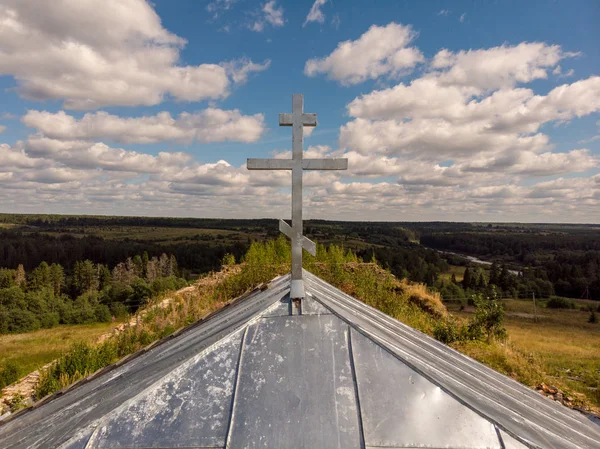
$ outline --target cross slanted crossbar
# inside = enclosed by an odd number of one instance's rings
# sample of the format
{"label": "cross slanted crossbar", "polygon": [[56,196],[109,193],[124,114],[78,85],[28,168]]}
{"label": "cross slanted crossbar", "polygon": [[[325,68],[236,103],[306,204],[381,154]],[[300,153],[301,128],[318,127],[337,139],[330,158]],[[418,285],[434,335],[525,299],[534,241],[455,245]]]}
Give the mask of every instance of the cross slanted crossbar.
{"label": "cross slanted crossbar", "polygon": [[316,114],[304,113],[304,100],[302,94],[294,94],[292,98],[292,113],[283,113],[279,115],[279,126],[292,126],[292,159],[248,159],[246,167],[250,170],[292,170],[292,227],[280,219],[279,227],[280,231],[290,238],[292,243],[292,259],[291,288],[290,295],[292,299],[304,299],[305,293],[302,277],[302,248],[316,256],[316,244],[303,235],[302,200],[302,179],[304,170],[346,170],[348,166],[348,160],[344,158],[322,159],[303,159],[303,126],[317,126]]}

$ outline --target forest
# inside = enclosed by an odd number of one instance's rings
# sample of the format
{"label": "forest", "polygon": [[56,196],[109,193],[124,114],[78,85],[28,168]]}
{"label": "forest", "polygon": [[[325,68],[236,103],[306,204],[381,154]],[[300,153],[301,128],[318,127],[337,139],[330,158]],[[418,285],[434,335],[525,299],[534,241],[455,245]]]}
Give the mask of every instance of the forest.
{"label": "forest", "polygon": [[179,272],[176,258],[165,253],[151,258],[146,251],[111,267],[90,260],[76,261],[68,272],[61,264],[43,261],[31,271],[27,272],[21,263],[16,269],[0,268],[0,333],[15,333],[36,330],[42,328],[51,328],[60,324],[84,324],[96,322],[108,322],[116,318],[122,318],[135,311],[150,298],[164,291],[177,289],[187,285],[186,280],[178,277]]}
{"label": "forest", "polygon": [[[552,286],[551,294],[568,297],[600,300],[600,231],[583,230],[566,232],[511,233],[503,232],[482,232],[426,233],[420,236],[421,243],[427,247],[464,254],[483,257],[488,260],[499,261],[522,270],[525,278],[537,283],[541,281]],[[551,293],[548,287],[545,292]]]}
{"label": "forest", "polygon": [[[65,323],[100,321],[135,310],[148,292],[157,292],[171,285],[181,285],[197,276],[220,268],[224,255],[230,254],[239,261],[253,242],[271,239],[279,234],[276,220],[235,220],[179,218],[31,215],[0,214],[0,332],[14,332]],[[553,295],[600,300],[600,226],[585,225],[528,224],[350,222],[310,220],[305,222],[305,232],[308,237],[323,245],[338,244],[365,260],[375,259],[397,277],[425,284],[441,293],[444,299],[465,301],[475,293],[517,298],[549,298]],[[490,265],[473,264],[464,256],[476,256]],[[166,269],[165,256],[176,268]]]}

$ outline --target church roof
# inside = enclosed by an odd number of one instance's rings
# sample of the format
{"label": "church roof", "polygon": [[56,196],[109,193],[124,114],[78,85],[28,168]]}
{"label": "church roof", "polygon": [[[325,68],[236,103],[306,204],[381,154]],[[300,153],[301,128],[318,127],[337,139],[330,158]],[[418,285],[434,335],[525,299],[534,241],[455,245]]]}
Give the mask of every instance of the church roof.
{"label": "church roof", "polygon": [[167,341],[107,371],[0,426],[0,447],[5,448],[208,448],[469,448],[600,448],[600,427],[579,413],[562,406],[347,295],[312,274],[304,272],[307,295],[299,311],[289,300],[289,275],[275,279],[266,290],[252,294]]}

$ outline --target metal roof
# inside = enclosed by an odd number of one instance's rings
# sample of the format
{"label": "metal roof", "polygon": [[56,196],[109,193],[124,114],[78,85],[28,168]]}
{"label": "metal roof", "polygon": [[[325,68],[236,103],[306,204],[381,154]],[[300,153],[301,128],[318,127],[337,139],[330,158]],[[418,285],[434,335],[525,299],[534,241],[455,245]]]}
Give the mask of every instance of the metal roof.
{"label": "metal roof", "polygon": [[289,301],[289,275],[275,279],[267,290],[255,293],[196,325],[174,338],[3,424],[0,428],[0,447],[5,448],[199,448],[467,448],[600,448],[600,427],[579,413],[562,406],[347,295],[306,271],[304,275],[307,295],[299,312]]}

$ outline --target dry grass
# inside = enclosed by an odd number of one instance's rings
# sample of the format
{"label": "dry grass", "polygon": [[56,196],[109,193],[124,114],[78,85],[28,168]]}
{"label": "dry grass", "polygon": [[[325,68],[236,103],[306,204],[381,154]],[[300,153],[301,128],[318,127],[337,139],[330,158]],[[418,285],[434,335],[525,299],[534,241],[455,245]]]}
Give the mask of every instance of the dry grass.
{"label": "dry grass", "polygon": [[[575,405],[600,413],[600,323],[588,323],[589,312],[581,310],[546,309],[541,301],[538,305],[537,310],[538,321],[534,322],[533,301],[515,300],[504,301],[506,313],[505,326],[508,332],[509,338],[507,346],[495,349],[489,348],[479,348],[475,345],[462,344],[457,349],[498,370],[530,386],[534,386],[540,382],[556,386],[574,398]],[[470,313],[461,313],[463,317]]]}

